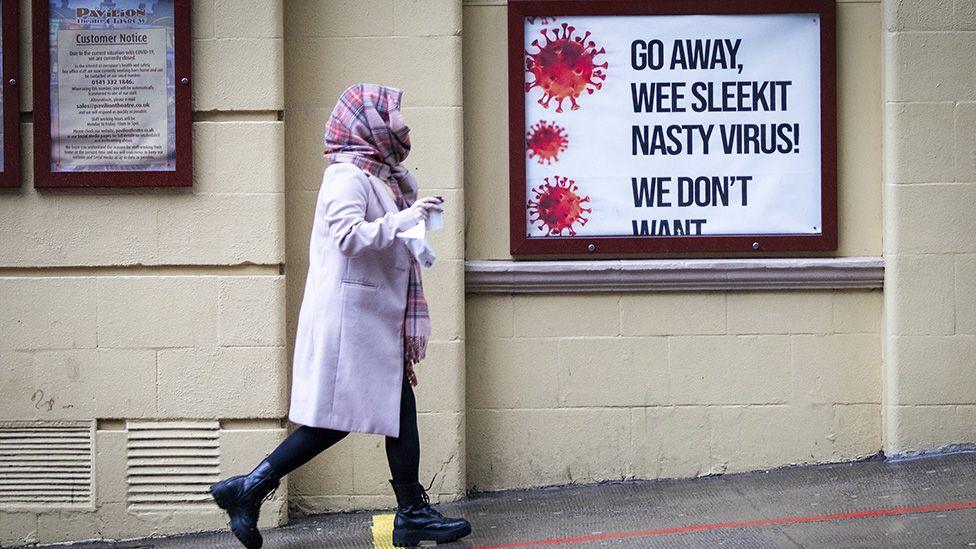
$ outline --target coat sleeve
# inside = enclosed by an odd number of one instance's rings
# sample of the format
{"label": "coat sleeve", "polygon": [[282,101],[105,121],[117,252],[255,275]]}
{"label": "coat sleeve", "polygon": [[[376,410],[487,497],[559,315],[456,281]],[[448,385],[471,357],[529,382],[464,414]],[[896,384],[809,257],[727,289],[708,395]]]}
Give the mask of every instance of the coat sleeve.
{"label": "coat sleeve", "polygon": [[406,209],[395,213],[389,212],[374,221],[365,221],[365,213],[370,191],[369,181],[357,170],[338,170],[323,182],[322,195],[325,221],[329,235],[343,255],[354,256],[367,249],[383,249],[393,244],[397,233],[413,227],[417,222],[411,211]]}

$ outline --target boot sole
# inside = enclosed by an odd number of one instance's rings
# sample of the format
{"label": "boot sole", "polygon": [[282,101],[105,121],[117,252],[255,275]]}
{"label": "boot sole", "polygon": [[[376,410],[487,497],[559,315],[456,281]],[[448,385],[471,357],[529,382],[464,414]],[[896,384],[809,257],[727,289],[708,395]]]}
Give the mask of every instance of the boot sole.
{"label": "boot sole", "polygon": [[470,524],[453,531],[408,530],[404,531],[400,531],[394,530],[392,537],[393,545],[397,547],[415,547],[424,541],[432,541],[438,543],[447,543],[456,541],[470,534],[472,530]]}

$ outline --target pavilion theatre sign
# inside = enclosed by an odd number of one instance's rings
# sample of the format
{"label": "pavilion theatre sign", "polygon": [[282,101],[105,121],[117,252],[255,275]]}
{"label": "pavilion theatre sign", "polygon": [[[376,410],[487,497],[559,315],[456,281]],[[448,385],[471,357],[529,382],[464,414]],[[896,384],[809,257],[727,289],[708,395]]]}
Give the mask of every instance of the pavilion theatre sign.
{"label": "pavilion theatre sign", "polygon": [[612,1],[509,1],[511,252],[517,256],[556,254],[836,250],[835,45],[833,0],[715,2],[706,0]]}

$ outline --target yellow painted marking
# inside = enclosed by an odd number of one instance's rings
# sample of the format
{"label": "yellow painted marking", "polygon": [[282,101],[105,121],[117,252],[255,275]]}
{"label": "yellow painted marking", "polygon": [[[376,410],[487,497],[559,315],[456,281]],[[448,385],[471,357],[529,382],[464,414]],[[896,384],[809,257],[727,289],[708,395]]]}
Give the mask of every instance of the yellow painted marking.
{"label": "yellow painted marking", "polygon": [[388,514],[377,514],[372,516],[372,527],[373,545],[375,549],[394,549],[392,541],[392,533],[395,514],[390,513]]}

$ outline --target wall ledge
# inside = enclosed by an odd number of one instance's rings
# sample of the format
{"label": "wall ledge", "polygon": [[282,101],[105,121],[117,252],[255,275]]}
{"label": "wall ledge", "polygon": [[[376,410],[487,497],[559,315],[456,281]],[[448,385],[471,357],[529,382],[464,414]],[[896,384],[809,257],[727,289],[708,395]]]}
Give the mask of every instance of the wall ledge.
{"label": "wall ledge", "polygon": [[735,259],[544,261],[470,260],[465,262],[465,290],[470,293],[527,293],[625,291],[765,290],[851,289],[875,289],[883,287],[884,261],[883,257],[844,257],[839,258]]}

